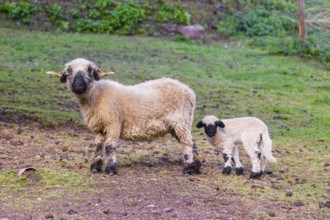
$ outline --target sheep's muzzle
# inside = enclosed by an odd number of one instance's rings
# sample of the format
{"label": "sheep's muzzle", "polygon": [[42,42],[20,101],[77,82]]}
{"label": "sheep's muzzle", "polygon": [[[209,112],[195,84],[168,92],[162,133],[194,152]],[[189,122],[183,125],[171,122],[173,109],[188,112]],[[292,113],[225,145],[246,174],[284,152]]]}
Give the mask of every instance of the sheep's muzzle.
{"label": "sheep's muzzle", "polygon": [[217,130],[217,126],[212,124],[208,124],[210,125],[205,126],[205,132],[207,136],[212,137],[216,134]]}
{"label": "sheep's muzzle", "polygon": [[72,86],[72,91],[77,94],[81,94],[85,92],[87,89],[87,85],[85,81],[84,80],[83,74],[82,72],[78,72],[75,76],[71,86]]}

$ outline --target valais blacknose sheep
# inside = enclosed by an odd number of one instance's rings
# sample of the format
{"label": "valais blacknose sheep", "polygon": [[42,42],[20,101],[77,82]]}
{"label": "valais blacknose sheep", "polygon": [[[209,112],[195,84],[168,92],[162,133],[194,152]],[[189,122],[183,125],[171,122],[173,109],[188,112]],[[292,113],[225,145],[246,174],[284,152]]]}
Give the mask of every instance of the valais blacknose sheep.
{"label": "valais blacknose sheep", "polygon": [[252,163],[252,169],[250,178],[256,179],[260,177],[265,170],[267,162],[267,160],[275,163],[278,161],[272,155],[272,144],[267,127],[260,119],[252,117],[246,117],[220,120],[216,117],[211,115],[212,116],[205,116],[201,121],[197,123],[197,128],[201,128],[204,127],[204,133],[210,143],[215,146],[223,150],[223,155],[225,162],[223,174],[230,174],[232,167],[231,163],[234,162],[237,175],[243,175],[244,169],[239,159],[239,155],[238,144],[242,144],[250,158]]}
{"label": "valais blacknose sheep", "polygon": [[90,129],[96,133],[96,149],[94,158],[90,168],[92,172],[101,172],[103,163],[102,155],[104,146],[106,155],[106,165],[105,172],[109,175],[113,175],[117,173],[115,149],[118,144],[119,139],[125,140],[150,141],[163,136],[168,133],[175,137],[179,142],[185,146],[185,154],[184,152],[185,166],[182,173],[192,174],[200,172],[201,163],[197,158],[197,152],[194,146],[191,130],[195,105],[195,93],[186,85],[174,79],[164,78],[149,81],[131,86],[126,86],[116,82],[108,80],[100,80],[101,77],[113,74],[112,72],[104,72],[92,62],[82,58],[78,58],[66,64],[64,70],[58,73],[51,71],[46,73],[59,77],[62,83],[66,83],[67,87],[75,96],[79,103],[81,112],[85,122]]}

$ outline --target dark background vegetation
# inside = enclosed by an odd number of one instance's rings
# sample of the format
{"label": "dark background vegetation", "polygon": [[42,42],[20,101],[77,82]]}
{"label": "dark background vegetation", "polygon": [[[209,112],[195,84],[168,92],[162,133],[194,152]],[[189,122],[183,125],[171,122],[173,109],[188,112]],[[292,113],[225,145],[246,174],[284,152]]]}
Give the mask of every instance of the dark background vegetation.
{"label": "dark background vegetation", "polygon": [[189,1],[166,1],[162,0],[144,1],[117,1],[109,0],[83,1],[54,1],[41,0],[37,1],[0,1],[1,18],[13,19],[20,25],[27,25],[32,29],[86,33],[112,33],[124,35],[131,35],[135,34],[156,36],[173,34],[173,25],[185,25],[200,23],[208,30],[217,33],[223,38],[243,38],[250,42],[251,46],[263,47],[275,54],[296,55],[308,59],[316,59],[328,65],[330,58],[329,34],[330,24],[329,2],[321,0],[306,0],[306,20],[308,28],[308,36],[306,41],[300,40],[298,36],[297,1],[293,0],[218,0],[199,1],[195,0]]}

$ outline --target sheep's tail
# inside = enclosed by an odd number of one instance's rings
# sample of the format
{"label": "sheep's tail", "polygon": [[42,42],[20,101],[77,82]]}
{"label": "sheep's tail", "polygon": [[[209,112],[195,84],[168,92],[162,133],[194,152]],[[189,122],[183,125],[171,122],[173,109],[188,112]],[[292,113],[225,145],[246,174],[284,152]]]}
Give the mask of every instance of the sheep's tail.
{"label": "sheep's tail", "polygon": [[263,146],[261,149],[263,154],[266,158],[269,161],[273,163],[277,163],[277,159],[272,155],[272,141],[267,133],[266,134],[264,133],[261,138],[262,138]]}

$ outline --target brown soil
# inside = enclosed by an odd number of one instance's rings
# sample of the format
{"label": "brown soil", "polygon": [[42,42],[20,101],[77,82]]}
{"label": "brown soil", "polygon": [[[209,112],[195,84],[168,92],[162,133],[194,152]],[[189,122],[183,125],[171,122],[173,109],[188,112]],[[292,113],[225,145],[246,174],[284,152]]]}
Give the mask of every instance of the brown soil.
{"label": "brown soil", "polygon": [[[29,206],[24,202],[11,202],[21,192],[14,189],[12,195],[0,196],[0,218],[17,219],[156,219],[266,219],[270,218],[285,219],[287,214],[294,213],[295,217],[323,219],[317,215],[318,208],[302,211],[304,208],[286,205],[277,201],[267,200],[259,198],[258,194],[263,193],[264,188],[271,188],[272,183],[270,175],[266,175],[260,180],[252,180],[248,178],[250,172],[245,171],[245,176],[237,176],[233,174],[226,176],[221,175],[221,165],[222,161],[216,151],[202,141],[197,142],[200,146],[200,156],[208,159],[203,161],[202,175],[186,176],[181,173],[182,165],[182,150],[176,142],[169,138],[150,143],[138,143],[134,142],[118,148],[119,174],[112,177],[101,174],[89,174],[89,167],[94,148],[94,137],[89,131],[82,129],[74,129],[70,127],[65,127],[53,129],[42,129],[33,124],[21,125],[0,122],[0,170],[9,169],[19,169],[33,166],[36,170],[45,168],[61,170],[65,169],[79,174],[86,180],[92,179],[99,183],[92,186],[92,190],[73,193],[61,187],[47,190],[66,190],[64,196],[54,196],[48,199],[41,196],[33,195],[33,185],[23,190],[31,190],[31,194],[26,199],[37,205]],[[248,193],[230,189],[226,184],[233,184],[238,180],[251,188]],[[199,140],[204,140],[200,134],[196,134]],[[248,164],[247,160],[243,158],[243,163]]]}

